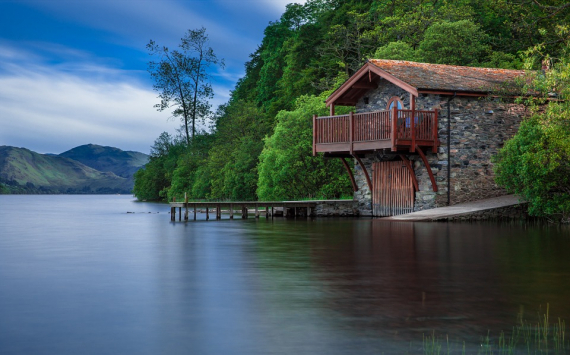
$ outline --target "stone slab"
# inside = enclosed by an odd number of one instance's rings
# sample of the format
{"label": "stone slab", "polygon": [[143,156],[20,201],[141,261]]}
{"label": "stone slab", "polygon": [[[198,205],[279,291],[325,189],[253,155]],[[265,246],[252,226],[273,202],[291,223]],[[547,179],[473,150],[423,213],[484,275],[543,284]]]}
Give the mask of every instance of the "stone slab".
{"label": "stone slab", "polygon": [[514,195],[506,195],[504,196],[463,203],[446,207],[435,208],[406,214],[382,218],[382,220],[403,221],[430,221],[468,214],[493,209],[517,205],[522,203],[518,196]]}

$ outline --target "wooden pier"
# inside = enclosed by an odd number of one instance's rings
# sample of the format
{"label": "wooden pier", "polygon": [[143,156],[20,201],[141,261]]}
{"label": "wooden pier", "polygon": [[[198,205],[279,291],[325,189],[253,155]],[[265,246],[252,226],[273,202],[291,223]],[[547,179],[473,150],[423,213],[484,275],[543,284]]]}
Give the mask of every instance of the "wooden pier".
{"label": "wooden pier", "polygon": [[196,220],[197,213],[202,210],[205,210],[206,216],[206,220],[210,220],[210,212],[214,213],[215,219],[217,220],[221,219],[222,211],[228,211],[230,219],[233,219],[235,213],[243,219],[248,218],[251,209],[253,210],[255,218],[259,218],[263,213],[266,218],[273,218],[277,213],[279,208],[279,214],[285,217],[302,216],[310,216],[314,215],[316,207],[320,201],[243,201],[241,202],[170,202],[171,213],[171,221],[176,221],[176,216],[178,213],[178,221],[189,221],[189,213],[193,213],[193,220]]}

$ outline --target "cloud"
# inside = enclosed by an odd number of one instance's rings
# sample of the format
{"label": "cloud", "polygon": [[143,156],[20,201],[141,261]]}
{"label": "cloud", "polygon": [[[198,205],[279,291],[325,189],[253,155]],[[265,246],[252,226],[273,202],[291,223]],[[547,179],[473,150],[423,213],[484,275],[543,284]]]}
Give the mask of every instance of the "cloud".
{"label": "cloud", "polygon": [[[11,62],[1,64],[0,85],[0,144],[5,145],[22,146],[41,153],[59,153],[79,145],[90,143],[113,146],[126,150],[149,151],[149,147],[162,131],[173,133],[179,122],[175,121],[166,122],[170,113],[156,111],[152,106],[158,102],[157,93],[130,76],[128,72],[120,73],[116,70],[91,64],[83,66],[76,62],[74,72],[64,71],[37,63],[19,64]],[[89,76],[79,76],[76,71],[89,72]],[[13,58],[19,58],[17,51],[12,49]],[[7,53],[4,47],[0,47],[0,53]]]}

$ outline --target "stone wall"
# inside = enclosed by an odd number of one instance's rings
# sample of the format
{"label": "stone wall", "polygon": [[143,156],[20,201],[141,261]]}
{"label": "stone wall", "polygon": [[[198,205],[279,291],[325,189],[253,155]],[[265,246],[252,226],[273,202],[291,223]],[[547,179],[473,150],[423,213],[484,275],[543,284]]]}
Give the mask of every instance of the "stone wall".
{"label": "stone wall", "polygon": [[358,216],[359,212],[356,201],[346,200],[327,200],[325,201],[319,201],[317,206],[314,210],[312,214],[321,217],[344,216]]}
{"label": "stone wall", "polygon": [[499,221],[508,220],[522,220],[527,221],[533,218],[528,215],[527,208],[529,204],[524,203],[522,204],[498,208],[481,211],[439,219],[436,221],[482,221],[495,220]]}
{"label": "stone wall", "polygon": [[[450,123],[451,139],[450,154],[451,166],[450,197],[451,205],[459,203],[504,195],[506,192],[495,184],[491,157],[497,153],[507,139],[511,138],[516,132],[522,119],[526,113],[523,106],[491,99],[465,96],[456,96],[450,102]],[[438,123],[440,144],[437,153],[425,152],[439,190],[434,193],[425,164],[417,154],[411,154],[407,157],[412,161],[420,189],[415,194],[415,211],[443,206],[447,206],[447,122],[447,103],[451,96],[421,94],[416,100],[416,110],[438,110]],[[365,112],[385,110],[390,97],[397,96],[403,101],[405,108],[409,109],[410,93],[382,79],[378,88],[371,91],[362,97],[356,106],[356,112]],[[355,179],[360,190],[354,194],[361,215],[371,215],[370,193],[363,172],[356,163]],[[362,160],[372,179],[372,162],[400,159],[388,150],[365,155]],[[368,104],[364,103],[367,98]]]}

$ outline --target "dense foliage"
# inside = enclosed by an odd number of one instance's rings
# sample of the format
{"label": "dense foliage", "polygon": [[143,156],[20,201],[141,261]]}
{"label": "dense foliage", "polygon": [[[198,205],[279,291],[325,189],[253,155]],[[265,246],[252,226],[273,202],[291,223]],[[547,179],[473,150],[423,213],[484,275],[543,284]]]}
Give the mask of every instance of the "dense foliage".
{"label": "dense foliage", "polygon": [[526,87],[535,94],[525,99],[534,113],[529,119],[523,121],[517,134],[507,142],[496,158],[497,181],[512,192],[518,194],[529,202],[529,214],[540,216],[545,216],[570,223],[570,101],[570,50],[559,58],[546,60],[552,62],[553,67],[535,76]]}
{"label": "dense foliage", "polygon": [[540,45],[543,52],[559,57],[567,34],[556,30],[558,25],[567,24],[570,17],[570,6],[563,0],[408,0],[395,1],[375,0],[309,0],[304,5],[290,4],[280,19],[267,25],[261,44],[245,65],[245,75],[238,81],[229,101],[219,109],[212,119],[213,124],[209,134],[202,132],[192,144],[170,137],[171,148],[152,157],[146,169],[137,174],[135,193],[139,199],[181,198],[186,192],[192,199],[283,199],[307,197],[322,198],[334,197],[350,191],[350,184],[338,162],[311,155],[311,115],[325,113],[324,92],[334,89],[369,58],[402,59],[448,64],[510,68],[522,68],[521,53]]}

